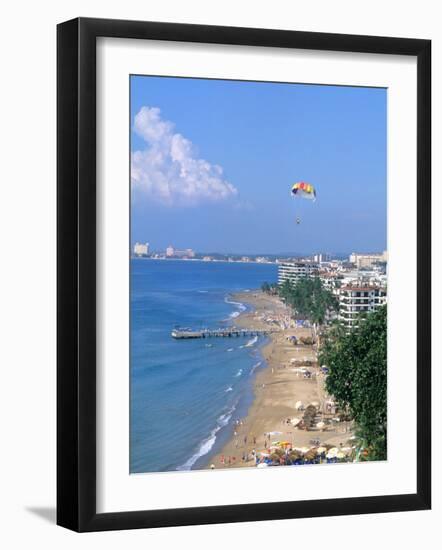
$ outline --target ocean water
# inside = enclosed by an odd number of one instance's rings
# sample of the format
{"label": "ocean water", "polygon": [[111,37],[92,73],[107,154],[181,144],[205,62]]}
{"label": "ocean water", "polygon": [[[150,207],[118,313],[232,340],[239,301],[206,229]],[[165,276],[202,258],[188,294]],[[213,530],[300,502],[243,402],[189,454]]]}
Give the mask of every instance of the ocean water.
{"label": "ocean water", "polygon": [[264,341],[263,337],[214,338],[182,341],[172,339],[170,334],[174,326],[197,328],[204,326],[212,328],[234,324],[234,320],[246,306],[231,299],[230,293],[259,288],[264,281],[276,281],[277,269],[275,264],[259,264],[133,259],[131,263],[131,343],[130,376],[130,473],[197,469],[205,465],[211,454],[217,453],[232,434],[234,420],[245,415],[253,397],[253,375],[262,365],[260,347]]}

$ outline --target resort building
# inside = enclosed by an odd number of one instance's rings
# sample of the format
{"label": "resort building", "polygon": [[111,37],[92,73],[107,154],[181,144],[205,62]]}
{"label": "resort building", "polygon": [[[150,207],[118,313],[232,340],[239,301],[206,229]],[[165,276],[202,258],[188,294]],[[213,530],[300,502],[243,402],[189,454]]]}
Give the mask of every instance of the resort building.
{"label": "resort building", "polygon": [[343,276],[336,273],[337,272],[321,271],[319,275],[323,287],[332,292],[336,293],[342,284],[343,280]]}
{"label": "resort building", "polygon": [[314,262],[319,263],[323,263],[327,262],[331,260],[331,256],[329,254],[323,253],[317,253],[319,254],[315,254],[312,258]]}
{"label": "resort building", "polygon": [[385,251],[381,254],[378,253],[374,254],[364,254],[352,253],[349,257],[349,262],[356,265],[358,269],[364,268],[368,268],[379,263],[387,262],[387,251]]}
{"label": "resort building", "polygon": [[301,262],[286,262],[284,263],[279,263],[278,268],[278,284],[281,285],[287,280],[295,284],[299,279],[306,277],[310,277],[318,273],[318,265],[313,263]]}
{"label": "resort building", "polygon": [[378,286],[346,285],[348,286],[341,287],[339,295],[339,318],[342,324],[349,330],[357,326],[361,318],[360,314],[366,314],[374,311],[386,303],[386,289]]}
{"label": "resort building", "polygon": [[387,275],[381,271],[371,270],[356,270],[346,270],[341,272],[342,283],[341,286],[353,285],[354,286],[374,286],[387,287]]}
{"label": "resort building", "polygon": [[140,243],[136,242],[134,246],[133,251],[134,255],[137,256],[147,256],[149,253],[149,243]]}
{"label": "resort building", "polygon": [[191,249],[190,248],[183,250],[179,250],[174,248],[173,246],[169,245],[166,249],[166,257],[171,258],[194,258],[195,256],[195,252]]}

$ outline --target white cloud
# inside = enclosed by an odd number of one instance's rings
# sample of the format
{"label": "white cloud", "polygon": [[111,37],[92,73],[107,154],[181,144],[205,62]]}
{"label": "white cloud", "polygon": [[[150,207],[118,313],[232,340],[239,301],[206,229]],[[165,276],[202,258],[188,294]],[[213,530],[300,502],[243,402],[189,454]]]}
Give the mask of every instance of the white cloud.
{"label": "white cloud", "polygon": [[222,168],[198,157],[192,142],[174,131],[174,124],[161,118],[160,108],[143,106],[134,118],[134,130],[147,144],[146,149],[133,152],[131,162],[131,170],[132,188],[148,194],[152,198],[164,204],[186,206],[198,204],[204,202],[214,202],[224,200],[235,196],[239,193],[235,187],[223,178],[223,172]]}

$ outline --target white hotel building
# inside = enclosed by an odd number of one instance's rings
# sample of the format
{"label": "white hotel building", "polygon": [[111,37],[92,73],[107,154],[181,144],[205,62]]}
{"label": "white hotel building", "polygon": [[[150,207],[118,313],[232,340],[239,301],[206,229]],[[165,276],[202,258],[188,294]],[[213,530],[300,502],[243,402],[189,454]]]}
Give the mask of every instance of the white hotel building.
{"label": "white hotel building", "polygon": [[386,289],[378,286],[350,285],[341,287],[339,295],[339,318],[342,324],[348,329],[358,326],[359,316],[362,313],[369,313],[374,311],[386,303]]}
{"label": "white hotel building", "polygon": [[288,279],[291,283],[296,283],[300,279],[306,277],[310,277],[318,272],[318,265],[314,263],[300,262],[285,262],[279,264],[278,269],[278,283],[279,285],[283,284]]}
{"label": "white hotel building", "polygon": [[380,262],[387,262],[388,258],[388,254],[386,250],[381,254],[377,253],[373,254],[364,254],[352,253],[349,257],[349,262],[355,264],[358,269],[371,267],[376,264]]}
{"label": "white hotel building", "polygon": [[133,249],[133,252],[135,256],[147,256],[149,253],[149,243],[140,243],[136,242]]}

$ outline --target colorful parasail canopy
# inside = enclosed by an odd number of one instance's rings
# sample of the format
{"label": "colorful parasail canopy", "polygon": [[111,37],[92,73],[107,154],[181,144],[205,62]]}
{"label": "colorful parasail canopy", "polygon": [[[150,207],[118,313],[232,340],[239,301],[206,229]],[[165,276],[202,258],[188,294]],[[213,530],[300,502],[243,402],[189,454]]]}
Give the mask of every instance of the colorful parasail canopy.
{"label": "colorful parasail canopy", "polygon": [[316,200],[316,192],[315,188],[311,184],[304,182],[296,182],[292,187],[291,191],[292,195],[310,200]]}

